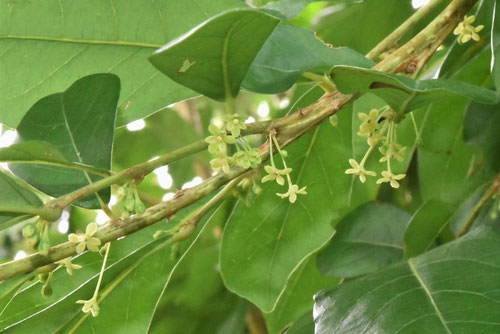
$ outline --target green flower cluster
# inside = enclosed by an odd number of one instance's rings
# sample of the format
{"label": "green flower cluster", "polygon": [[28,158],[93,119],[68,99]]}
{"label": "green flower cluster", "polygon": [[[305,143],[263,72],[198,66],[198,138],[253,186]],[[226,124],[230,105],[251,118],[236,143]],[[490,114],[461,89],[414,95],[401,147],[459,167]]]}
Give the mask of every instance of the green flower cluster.
{"label": "green flower cluster", "polygon": [[[269,136],[269,153],[271,164],[271,166],[265,166],[264,169],[268,174],[261,179],[263,183],[270,181],[276,181],[280,185],[284,185],[285,181],[285,176],[288,184],[288,191],[284,193],[277,193],[276,195],[282,198],[289,198],[290,203],[294,203],[297,199],[297,194],[307,194],[306,187],[299,188],[299,185],[293,184],[290,175],[292,168],[287,167],[285,159],[287,152],[281,149],[277,140],[272,132]],[[274,143],[282,160],[284,168],[282,169],[278,169],[275,164],[273,156],[273,143]]]}
{"label": "green flower cluster", "polygon": [[143,213],[145,210],[145,206],[139,196],[138,191],[135,185],[131,182],[127,182],[126,184],[119,188],[116,194],[118,199],[116,204],[113,206],[112,210],[116,215],[120,217],[127,218],[136,213]]}
{"label": "green flower cluster", "polygon": [[394,188],[399,188],[399,181],[405,177],[405,174],[393,174],[391,167],[391,158],[402,162],[407,148],[397,143],[397,125],[395,121],[396,116],[395,112],[386,107],[384,110],[372,109],[369,114],[359,113],[358,117],[363,121],[357,133],[361,138],[366,138],[369,147],[360,163],[353,159],[348,160],[352,168],[346,170],[345,174],[352,174],[358,176],[363,184],[366,180],[367,176],[376,176],[376,173],[365,169],[365,164],[369,156],[376,147],[379,146],[379,150],[382,155],[378,162],[386,162],[387,166],[387,170],[382,172],[380,178],[375,182],[379,184],[387,182]]}
{"label": "green flower cluster", "polygon": [[[259,150],[250,146],[244,137],[240,137],[241,131],[247,128],[242,115],[236,114],[224,116],[225,124],[222,130],[212,123],[209,127],[209,130],[212,135],[205,139],[208,144],[208,151],[217,156],[209,162],[212,169],[217,172],[221,171],[227,174],[230,172],[231,166],[240,166],[244,168],[254,168],[261,164],[261,159]],[[230,156],[228,154],[228,145],[234,144],[236,148],[237,152]]]}

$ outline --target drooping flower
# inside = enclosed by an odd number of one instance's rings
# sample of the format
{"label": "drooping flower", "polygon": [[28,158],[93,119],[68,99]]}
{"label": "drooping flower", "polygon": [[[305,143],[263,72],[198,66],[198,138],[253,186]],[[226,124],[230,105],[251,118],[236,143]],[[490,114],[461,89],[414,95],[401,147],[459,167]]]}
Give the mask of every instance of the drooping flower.
{"label": "drooping flower", "polygon": [[70,242],[77,243],[76,250],[77,254],[81,253],[87,249],[95,252],[99,250],[99,245],[101,245],[101,241],[97,238],[93,237],[93,236],[97,230],[97,223],[91,223],[87,225],[85,233],[79,232],[77,234],[73,233],[69,234],[68,238]]}
{"label": "drooping flower", "polygon": [[264,183],[270,181],[276,180],[276,182],[280,185],[284,185],[285,181],[283,177],[284,175],[288,175],[292,170],[291,168],[285,168],[281,170],[271,166],[265,166],[264,168],[268,175],[267,175],[262,178],[262,182]]}
{"label": "drooping flower", "polygon": [[349,159],[349,162],[352,167],[351,169],[348,169],[344,172],[347,174],[351,174],[358,175],[361,182],[364,183],[366,180],[366,176],[374,176],[377,174],[374,172],[365,170],[364,166],[359,164],[358,163],[355,159]]}
{"label": "drooping flower", "polygon": [[378,184],[389,182],[392,188],[399,188],[399,184],[398,180],[400,180],[404,178],[406,174],[400,174],[396,175],[394,174],[390,171],[383,171],[382,174],[382,178],[379,179],[375,182]]}
{"label": "drooping flower", "polygon": [[463,44],[467,42],[472,39],[478,42],[480,38],[477,32],[481,31],[484,27],[484,25],[480,25],[476,27],[472,26],[472,24],[475,20],[475,15],[468,16],[464,16],[464,20],[458,24],[454,31],[454,35],[459,35],[458,40],[459,44]]}
{"label": "drooping flower", "polygon": [[299,189],[298,185],[294,184],[289,184],[289,187],[287,192],[282,194],[280,193],[275,194],[277,195],[283,199],[284,198],[288,197],[289,201],[293,204],[296,200],[297,198],[297,194],[307,194],[306,190],[306,186]]}
{"label": "drooping flower", "polygon": [[69,275],[72,275],[73,269],[80,269],[83,267],[80,265],[74,264],[72,263],[72,259],[73,258],[69,257],[62,260],[55,262],[55,263],[65,267]]}
{"label": "drooping flower", "polygon": [[377,121],[377,119],[379,111],[376,109],[372,109],[369,114],[362,113],[358,113],[358,117],[364,122],[360,125],[360,128],[358,132],[358,135],[362,137],[369,137],[375,133],[379,128],[380,126]]}
{"label": "drooping flower", "polygon": [[96,295],[89,300],[80,300],[76,301],[76,303],[83,304],[82,311],[85,313],[91,312],[91,313],[93,317],[97,317],[99,313],[99,306],[96,297]]}
{"label": "drooping flower", "polygon": [[220,157],[210,160],[211,169],[212,168],[215,172],[219,172],[222,170],[224,173],[229,174],[230,170],[230,165],[234,163],[234,159],[231,157],[218,156]]}

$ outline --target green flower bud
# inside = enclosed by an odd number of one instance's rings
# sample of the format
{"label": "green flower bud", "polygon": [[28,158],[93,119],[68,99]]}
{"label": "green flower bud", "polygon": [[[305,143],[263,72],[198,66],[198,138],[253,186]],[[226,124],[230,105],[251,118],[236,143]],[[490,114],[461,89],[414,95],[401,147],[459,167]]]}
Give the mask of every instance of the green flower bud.
{"label": "green flower bud", "polygon": [[28,224],[23,227],[22,232],[23,236],[28,239],[32,238],[36,233],[36,228],[35,226],[31,224]]}
{"label": "green flower bud", "polygon": [[45,256],[46,255],[49,253],[50,245],[49,241],[47,240],[41,240],[38,246],[38,250],[40,253],[41,254]]}
{"label": "green flower bud", "polygon": [[50,285],[49,284],[45,284],[42,288],[41,292],[43,297],[46,298],[50,298],[53,292],[53,291]]}

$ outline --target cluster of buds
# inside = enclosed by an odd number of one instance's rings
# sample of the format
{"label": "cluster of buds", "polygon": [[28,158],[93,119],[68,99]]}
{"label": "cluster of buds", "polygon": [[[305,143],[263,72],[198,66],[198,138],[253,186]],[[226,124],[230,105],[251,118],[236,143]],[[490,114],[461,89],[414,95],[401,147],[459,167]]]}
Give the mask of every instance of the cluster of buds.
{"label": "cluster of buds", "polygon": [[459,36],[457,41],[461,44],[467,43],[470,40],[479,41],[480,37],[477,33],[483,29],[485,25],[480,25],[476,27],[472,26],[472,24],[475,20],[475,16],[474,15],[470,16],[465,16],[462,22],[460,22],[454,31],[454,34]]}
{"label": "cluster of buds", "polygon": [[112,209],[113,213],[120,217],[127,218],[136,213],[143,213],[145,210],[145,206],[140,198],[136,185],[132,182],[127,182],[126,184],[119,188],[116,195],[118,200]]}
{"label": "cluster of buds", "polygon": [[[285,176],[288,186],[288,191],[285,193],[277,193],[276,195],[282,198],[288,198],[291,204],[295,202],[298,194],[307,194],[306,187],[299,188],[298,184],[293,184],[290,175],[292,169],[287,166],[285,159],[287,155],[286,151],[281,149],[277,140],[273,132],[271,132],[269,136],[269,155],[271,163],[271,166],[265,166],[264,169],[268,174],[261,179],[263,183],[270,181],[276,181],[280,185],[285,185]],[[273,154],[273,142],[281,158],[283,165],[282,169],[277,168],[274,161]]]}
{"label": "cluster of buds", "polygon": [[50,247],[49,233],[49,223],[43,219],[39,219],[37,222],[30,224],[25,225],[22,230],[23,235],[32,247],[36,247],[39,252],[43,255],[47,255],[49,251]]}
{"label": "cluster of buds", "polygon": [[[376,172],[365,169],[365,164],[369,156],[378,145],[382,156],[378,161],[387,163],[387,170],[382,172],[380,178],[375,182],[379,184],[387,182],[394,188],[399,188],[399,181],[405,177],[405,174],[393,174],[391,167],[391,160],[395,159],[399,161],[403,160],[406,148],[401,145],[397,142],[397,125],[395,121],[396,113],[386,107],[385,110],[372,109],[369,114],[359,113],[358,116],[362,122],[357,134],[362,138],[366,138],[369,147],[360,163],[353,159],[348,160],[352,168],[346,170],[345,174],[352,174],[358,176],[363,184],[366,180],[367,176],[376,176]],[[383,120],[383,125],[380,124]]]}
{"label": "cluster of buds", "polygon": [[[244,168],[257,167],[261,162],[261,158],[258,149],[251,147],[244,137],[240,137],[242,130],[246,129],[243,116],[238,114],[225,116],[225,123],[222,129],[213,124],[209,125],[209,130],[212,135],[205,139],[208,144],[208,151],[217,156],[209,162],[212,169],[217,172],[221,171],[227,174],[230,172],[231,166],[240,166]],[[234,144],[237,151],[232,156],[228,155],[228,145]]]}

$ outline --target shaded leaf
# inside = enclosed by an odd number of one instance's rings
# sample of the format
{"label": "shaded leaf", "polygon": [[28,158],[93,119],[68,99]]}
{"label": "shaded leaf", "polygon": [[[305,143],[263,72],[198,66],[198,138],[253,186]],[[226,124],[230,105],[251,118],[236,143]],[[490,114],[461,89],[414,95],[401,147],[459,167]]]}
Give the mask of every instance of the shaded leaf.
{"label": "shaded leaf", "polygon": [[[424,127],[421,133],[421,144],[418,150],[418,174],[421,194],[424,200],[436,197],[446,202],[453,203],[459,203],[480,185],[491,179],[497,173],[489,168],[481,158],[480,149],[466,145],[463,140],[464,114],[469,102],[464,99],[457,97],[450,97],[441,102],[429,105],[426,113]],[[483,55],[460,72],[457,78],[461,80],[468,80],[472,83],[479,84],[484,83],[490,74],[488,69],[489,57],[488,53]]]}
{"label": "shaded leaf", "polygon": [[270,2],[263,6],[258,9],[268,12],[284,20],[290,20],[297,16],[308,4],[318,0],[281,0],[277,1]]}
{"label": "shaded leaf", "polygon": [[370,92],[375,94],[383,99],[396,111],[406,113],[442,99],[451,96],[462,96],[482,103],[491,104],[499,103],[500,99],[498,93],[481,87],[458,81],[445,79],[415,80],[402,76],[366,69],[348,66],[336,66],[332,69],[333,81],[341,92],[347,94],[352,94],[362,92]]}
{"label": "shaded leaf", "polygon": [[455,206],[437,199],[430,199],[423,204],[415,213],[411,218],[410,223],[404,235],[405,253],[405,257],[414,257],[428,250],[439,235],[448,224],[450,219],[456,208]]}
{"label": "shaded leaf", "polygon": [[463,132],[464,141],[470,145],[478,146],[483,148],[485,162],[492,171],[500,170],[500,136],[498,135],[500,132],[500,104],[489,106],[481,105],[477,103],[471,103],[467,108],[464,115]]}
{"label": "shaded leaf", "polygon": [[373,272],[401,260],[403,256],[403,236],[411,216],[406,212],[390,204],[379,204],[371,202],[360,206],[343,218],[337,227],[337,231],[331,242],[318,256],[318,267],[322,273],[329,276],[344,277],[354,277]]}
{"label": "shaded leaf", "polygon": [[500,231],[497,225],[493,228],[481,228],[461,239],[442,246],[408,261],[391,267],[357,280],[345,283],[331,290],[322,292],[315,296],[315,333],[369,333],[373,332],[394,333],[496,333],[500,327],[498,320],[500,316],[500,282],[497,278],[500,273],[500,260],[497,255],[500,251]]}
{"label": "shaded leaf", "polygon": [[316,264],[316,255],[312,255],[302,263],[300,267],[294,272],[288,281],[286,286],[278,300],[275,310],[270,313],[264,314],[268,330],[270,334],[277,334],[282,333],[282,330],[290,325],[300,318],[306,311],[310,311],[309,317],[312,320],[313,295],[320,290],[335,285],[341,280],[337,278],[329,278],[322,275],[318,270]]}
{"label": "shaded leaf", "polygon": [[[113,74],[95,74],[78,80],[64,92],[48,96],[40,100],[26,113],[17,129],[19,137],[16,143],[21,143],[29,141],[45,141],[56,147],[68,160],[106,170],[111,170],[111,157],[116,110],[120,89],[120,80]],[[35,164],[20,164],[12,163],[8,165],[13,173],[38,189],[52,196],[57,197],[82,187],[99,178],[86,172],[64,168]],[[96,195],[91,195],[77,202],[78,205],[89,208],[100,207]],[[99,193],[107,203],[109,196],[109,189]]]}
{"label": "shaded leaf", "polygon": [[370,68],[375,64],[350,48],[333,48],[329,47],[315,37],[312,32],[306,29],[292,25],[281,24],[274,31],[257,55],[248,72],[243,83],[243,87],[249,90],[261,93],[276,93],[284,91],[291,87],[303,72],[318,69],[320,74],[326,72],[334,65],[350,65]]}
{"label": "shaded leaf", "polygon": [[[56,269],[51,283],[54,293],[49,299],[43,298],[40,293],[41,283],[35,283],[17,295],[9,304],[0,320],[0,328],[9,327],[10,333],[23,333],[37,324],[49,332],[77,330],[77,332],[102,331],[118,333],[123,331],[123,327],[118,326],[110,328],[109,324],[122,323],[127,329],[127,333],[145,333],[149,327],[165,284],[180,259],[171,255],[172,249],[166,243],[167,239],[152,240],[152,235],[158,226],[152,226],[112,243],[107,265],[104,273],[99,302],[100,314],[95,318],[81,312],[81,304],[75,304],[76,300],[90,298],[94,292],[103,258],[97,253],[86,252],[72,261],[84,267],[73,272],[73,276],[69,277],[64,268]],[[182,253],[187,252],[212,218],[207,218],[199,224],[198,229],[183,247]],[[177,224],[183,214],[170,224]]]}
{"label": "shaded leaf", "polygon": [[363,54],[367,53],[375,46],[409,17],[414,11],[410,1],[392,0],[385,0],[383,7],[378,0],[363,0],[356,3],[353,1],[337,1],[333,5],[326,7],[318,14],[313,22],[313,29],[322,40],[335,46],[347,46]]}
{"label": "shaded leaf", "polygon": [[43,204],[39,197],[25,187],[21,186],[20,182],[16,180],[11,176],[0,169],[0,229],[5,228],[18,221],[23,219],[28,214],[32,213],[40,208]]}
{"label": "shaded leaf", "polygon": [[237,95],[247,70],[260,49],[277,25],[280,20],[261,12],[253,10],[242,9],[226,12],[208,20],[185,35],[159,49],[149,58],[152,64],[173,80],[202,94],[217,100],[223,100],[228,97]]}
{"label": "shaded leaf", "polygon": [[[244,203],[239,202],[225,227],[221,249],[221,274],[228,289],[249,300],[265,312],[274,310],[279,297],[292,274],[308,256],[324,245],[330,238],[333,232],[331,223],[344,215],[350,205],[355,206],[374,197],[375,189],[355,191],[350,196],[351,180],[344,173],[353,150],[344,143],[351,143],[351,115],[347,109],[338,114],[338,127],[333,128],[327,121],[314,131],[303,136],[288,147],[287,165],[293,168],[291,179],[302,187],[307,186],[308,195],[301,195],[293,205],[288,200],[277,198],[276,193],[286,192],[285,186],[280,186],[275,183],[266,183],[262,185],[263,191],[256,199],[252,207],[245,207]],[[322,95],[322,90],[317,88],[304,95],[293,108],[300,108],[311,103]],[[274,158],[280,169],[279,155]],[[336,146],[330,143],[343,143]]]}
{"label": "shaded leaf", "polygon": [[315,333],[314,328],[314,321],[312,313],[312,309],[311,311],[306,313],[298,320],[288,328],[284,334],[313,334]]}
{"label": "shaded leaf", "polygon": [[62,153],[58,148],[48,142],[33,140],[14,144],[8,147],[0,149],[0,161],[4,162],[15,163],[42,164],[67,167],[68,168],[84,170],[92,173],[101,174],[106,174],[106,170],[101,170],[79,163],[70,162]]}
{"label": "shaded leaf", "polygon": [[198,94],[177,84],[159,73],[147,60],[151,52],[209,18],[225,10],[244,7],[244,3],[238,0],[158,0],[143,2],[124,0],[102,1],[59,1],[55,0],[22,2],[2,0],[0,4],[0,46],[2,58],[0,72],[5,80],[0,80],[0,110],[0,122],[15,128],[24,114],[36,101],[49,94],[59,92],[81,77],[99,72],[112,72],[121,78],[123,85],[116,126],[122,126],[131,121],[144,117],[173,103]]}

